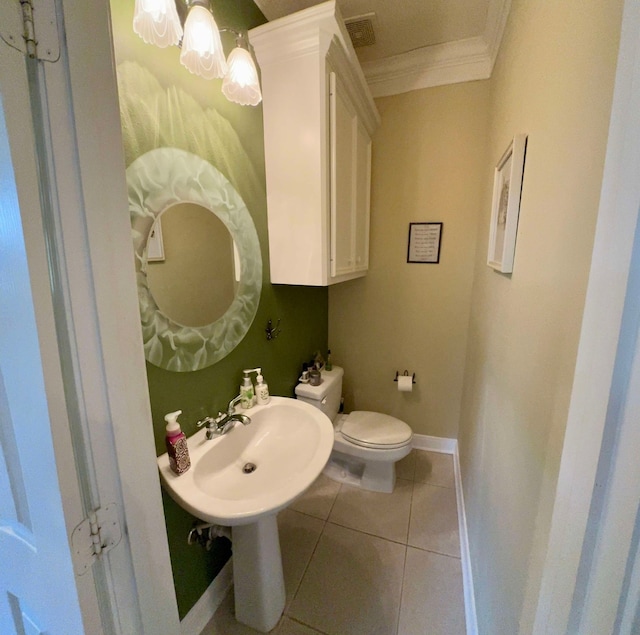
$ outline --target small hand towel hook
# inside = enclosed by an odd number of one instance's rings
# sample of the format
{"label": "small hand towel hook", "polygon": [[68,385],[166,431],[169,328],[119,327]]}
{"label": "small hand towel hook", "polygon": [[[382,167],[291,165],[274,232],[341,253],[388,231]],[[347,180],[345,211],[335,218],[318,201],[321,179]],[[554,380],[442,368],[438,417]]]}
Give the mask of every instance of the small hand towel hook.
{"label": "small hand towel hook", "polygon": [[281,331],[280,326],[280,319],[278,319],[275,327],[273,327],[271,318],[269,319],[265,331],[266,335],[266,339],[270,341],[271,340],[277,338]]}

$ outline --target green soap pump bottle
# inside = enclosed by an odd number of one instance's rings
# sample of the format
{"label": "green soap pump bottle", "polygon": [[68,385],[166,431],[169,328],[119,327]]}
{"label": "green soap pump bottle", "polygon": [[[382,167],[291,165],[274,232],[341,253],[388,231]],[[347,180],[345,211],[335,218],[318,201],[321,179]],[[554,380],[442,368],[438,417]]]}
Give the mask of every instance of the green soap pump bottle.
{"label": "green soap pump bottle", "polygon": [[254,392],[254,388],[249,375],[254,370],[243,370],[244,376],[242,383],[240,387],[241,406],[244,410],[253,407],[255,399]]}
{"label": "green soap pump bottle", "polygon": [[325,370],[327,371],[331,371],[332,369],[332,365],[331,350],[328,350],[327,355],[327,357],[325,365]]}

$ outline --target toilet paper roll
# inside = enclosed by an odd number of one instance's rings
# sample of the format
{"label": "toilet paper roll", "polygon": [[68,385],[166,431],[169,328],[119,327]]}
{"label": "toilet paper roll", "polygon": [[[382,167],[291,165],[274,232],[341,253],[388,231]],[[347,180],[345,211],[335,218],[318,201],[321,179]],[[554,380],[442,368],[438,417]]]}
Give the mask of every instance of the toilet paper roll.
{"label": "toilet paper roll", "polygon": [[397,379],[398,387],[398,391],[403,392],[411,392],[413,387],[413,380],[412,376],[400,375]]}

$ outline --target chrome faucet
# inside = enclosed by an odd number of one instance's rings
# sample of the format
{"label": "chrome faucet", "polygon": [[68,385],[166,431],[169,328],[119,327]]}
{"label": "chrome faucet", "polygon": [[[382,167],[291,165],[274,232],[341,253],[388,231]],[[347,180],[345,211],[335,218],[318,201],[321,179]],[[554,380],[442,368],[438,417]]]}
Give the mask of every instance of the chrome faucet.
{"label": "chrome faucet", "polygon": [[227,415],[231,416],[232,415],[234,414],[236,405],[241,402],[243,396],[239,395],[238,396],[232,399],[229,403],[227,407]]}
{"label": "chrome faucet", "polygon": [[233,428],[236,422],[240,422],[245,426],[251,423],[250,417],[240,413],[235,413],[235,407],[241,400],[240,395],[230,401],[226,413],[219,412],[215,418],[206,416],[203,420],[197,422],[197,427],[201,427],[206,425],[206,439],[209,440],[215,437],[223,435]]}

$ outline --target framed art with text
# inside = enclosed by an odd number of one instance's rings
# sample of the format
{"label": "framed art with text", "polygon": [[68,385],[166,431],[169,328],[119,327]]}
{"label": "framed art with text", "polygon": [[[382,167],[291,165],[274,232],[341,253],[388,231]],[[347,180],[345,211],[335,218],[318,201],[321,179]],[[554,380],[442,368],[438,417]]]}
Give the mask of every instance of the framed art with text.
{"label": "framed art with text", "polygon": [[409,225],[408,251],[407,262],[414,263],[438,264],[440,259],[440,252],[443,222],[415,222]]}

